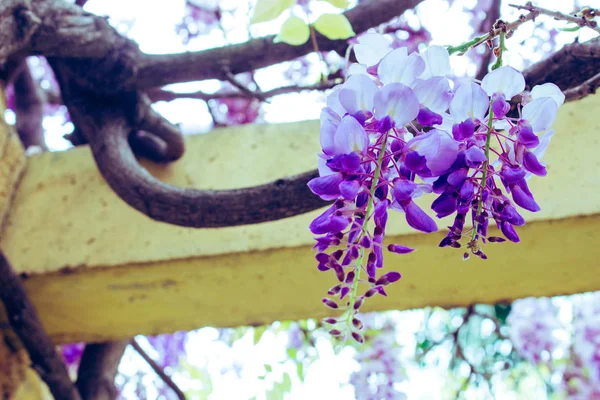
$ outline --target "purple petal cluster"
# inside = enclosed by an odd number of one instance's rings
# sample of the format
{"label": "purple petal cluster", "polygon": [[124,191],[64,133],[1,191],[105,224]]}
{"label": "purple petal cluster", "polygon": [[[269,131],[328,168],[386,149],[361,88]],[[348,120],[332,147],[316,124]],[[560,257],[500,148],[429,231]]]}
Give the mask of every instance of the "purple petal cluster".
{"label": "purple petal cluster", "polygon": [[[449,80],[450,58],[445,47],[432,46],[419,53],[409,53],[407,48],[390,49],[389,42],[376,34],[368,34],[355,46],[358,63],[350,67],[347,81],[333,89],[321,114],[321,153],[318,161],[320,176],[307,183],[311,191],[333,204],[310,224],[310,229],[316,236],[318,270],[333,272],[339,283],[331,288],[323,303],[329,307],[346,311],[341,318],[328,320],[333,326],[345,323],[346,327],[334,326],[331,331],[334,335],[350,334],[361,343],[360,324],[355,315],[366,299],[376,294],[386,295],[385,286],[401,278],[398,272],[378,273],[383,265],[383,249],[403,255],[414,250],[399,244],[383,245],[389,210],[403,214],[408,225],[427,234],[438,230],[435,220],[414,201],[419,197],[430,192],[436,195],[430,207],[438,218],[454,215],[454,222],[439,246],[460,248],[462,236],[468,235],[466,258],[471,253],[486,259],[481,243],[520,240],[514,227],[526,223],[516,207],[532,211],[540,209],[526,183],[531,175],[545,176],[547,172],[541,158],[553,133],[549,129],[565,96],[553,83],[537,86],[529,93],[524,93],[525,82],[521,73],[510,67],[502,67],[489,73],[480,84],[470,82],[455,89]],[[504,237],[487,235],[490,221],[498,227]],[[520,94],[522,100],[518,108],[511,106],[511,100]],[[472,227],[464,228],[468,220]]]}
{"label": "purple petal cluster", "polygon": [[507,323],[510,328],[510,339],[517,353],[526,360],[534,364],[543,363],[549,366],[553,359],[552,354],[558,350],[566,351],[568,344],[568,336],[564,335],[565,326],[559,321],[559,311],[550,298],[526,298],[514,302],[510,313],[507,319]]}
{"label": "purple petal cluster", "polygon": [[[356,399],[366,400],[385,399],[403,400],[407,398],[406,394],[397,390],[396,384],[404,382],[408,379],[403,368],[401,349],[396,339],[397,334],[395,321],[387,320],[382,327],[377,327],[377,334],[367,340],[365,348],[355,354],[355,358],[360,368],[351,374],[349,382],[354,388]],[[370,330],[374,329],[378,325],[375,320],[375,313],[366,314],[365,326]]]}

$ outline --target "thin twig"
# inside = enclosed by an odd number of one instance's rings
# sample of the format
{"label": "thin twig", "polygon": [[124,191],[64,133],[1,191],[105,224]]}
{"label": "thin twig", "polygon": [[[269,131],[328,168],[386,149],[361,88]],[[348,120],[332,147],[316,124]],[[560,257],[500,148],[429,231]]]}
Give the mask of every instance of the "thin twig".
{"label": "thin twig", "polygon": [[33,368],[47,385],[55,399],[68,400],[81,400],[80,396],[69,376],[65,365],[62,359],[57,353],[54,345],[44,329],[34,306],[30,301],[22,281],[11,266],[4,254],[0,249],[0,298],[4,304],[10,325],[28,351]]}
{"label": "thin twig", "polygon": [[140,346],[135,339],[131,339],[131,345],[148,364],[167,386],[173,390],[177,396],[179,400],[186,400],[185,394],[181,390],[177,385],[171,378]]}
{"label": "thin twig", "polygon": [[[151,89],[146,92],[152,102],[161,101],[172,101],[176,99],[186,98],[202,100],[204,101],[225,99],[246,98],[254,98],[254,96],[240,91],[233,91],[212,93],[206,93],[202,91],[180,93],[159,89]],[[262,97],[266,99],[271,98],[278,95],[306,91],[323,91],[332,88],[339,83],[332,80],[311,85],[295,85],[285,86],[267,91],[261,92]]]}
{"label": "thin twig", "polygon": [[206,101],[207,110],[213,121],[213,127],[215,128],[222,127],[226,127],[227,125],[228,124],[218,121],[218,120],[214,111],[212,107],[208,101]]}
{"label": "thin twig", "polygon": [[234,74],[233,75],[229,69],[225,68],[224,71],[224,75],[226,80],[242,92],[248,95],[249,97],[256,98],[261,101],[266,101],[266,99],[262,93],[258,91],[254,91],[250,90],[247,86],[238,81]]}
{"label": "thin twig", "polygon": [[470,49],[472,49],[495,38],[500,35],[501,32],[505,32],[508,38],[516,29],[525,23],[534,19],[541,14],[539,11],[533,11],[526,15],[520,15],[518,19],[509,23],[501,24],[499,28],[493,29],[486,34],[476,37],[470,41],[457,46],[449,46],[448,50],[450,54],[459,53],[463,53]]}
{"label": "thin twig", "polygon": [[509,6],[515,8],[519,10],[526,10],[530,12],[536,12],[539,14],[548,16],[553,18],[556,20],[560,20],[570,22],[575,24],[581,27],[588,27],[599,33],[600,33],[600,28],[596,22],[591,18],[587,18],[584,13],[580,16],[574,15],[569,15],[556,11],[549,10],[544,8],[535,6],[530,2],[528,1],[525,5],[521,6],[522,5],[509,4]]}
{"label": "thin twig", "polygon": [[565,101],[571,101],[578,100],[596,92],[596,90],[600,85],[600,73],[596,74],[596,75],[580,84],[580,85],[570,89],[564,91]]}

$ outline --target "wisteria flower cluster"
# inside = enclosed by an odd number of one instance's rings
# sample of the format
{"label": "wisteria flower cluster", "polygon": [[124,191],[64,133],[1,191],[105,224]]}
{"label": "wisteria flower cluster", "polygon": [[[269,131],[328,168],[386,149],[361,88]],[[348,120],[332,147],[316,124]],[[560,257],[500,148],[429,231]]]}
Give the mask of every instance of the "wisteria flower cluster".
{"label": "wisteria flower cluster", "polygon": [[511,312],[506,322],[510,328],[510,338],[516,351],[522,358],[535,365],[543,365],[553,376],[547,382],[556,392],[570,399],[600,399],[600,292],[572,296],[568,303],[562,302],[565,309],[572,305],[572,319],[561,318],[559,307],[550,298],[528,298],[515,301],[512,305]]}
{"label": "wisteria flower cluster", "polygon": [[[414,200],[430,192],[436,196],[431,205],[437,218],[454,215],[454,222],[439,246],[460,248],[465,237],[465,260],[471,254],[486,259],[482,243],[520,240],[514,227],[526,224],[516,207],[535,212],[541,210],[527,184],[530,175],[544,176],[548,173],[541,159],[553,133],[550,128],[565,97],[556,85],[549,83],[537,86],[526,93],[524,75],[508,65],[489,72],[480,83],[470,82],[455,88],[447,77],[450,72],[450,55],[445,47],[431,46],[420,53],[410,52],[405,48],[391,49],[385,37],[378,34],[366,34],[354,48],[359,63],[351,66],[347,81],[333,89],[322,112],[320,137],[322,149],[318,163],[320,175],[308,183],[312,192],[333,204],[310,224],[310,229],[316,236],[318,270],[335,272],[339,283],[329,290],[329,297],[322,299],[326,306],[347,311],[341,318],[330,318],[325,321],[334,325],[330,332],[337,337],[349,334],[360,343],[363,339],[359,332],[362,325],[356,314],[366,298],[379,294],[386,296],[385,287],[401,278],[398,272],[377,273],[383,267],[383,249],[403,255],[414,250],[400,244],[383,245],[388,216],[390,211],[403,214],[409,227],[429,234],[438,230],[436,222]],[[504,237],[487,235],[490,220],[500,229]],[[368,288],[359,294],[359,283],[365,284]]]}

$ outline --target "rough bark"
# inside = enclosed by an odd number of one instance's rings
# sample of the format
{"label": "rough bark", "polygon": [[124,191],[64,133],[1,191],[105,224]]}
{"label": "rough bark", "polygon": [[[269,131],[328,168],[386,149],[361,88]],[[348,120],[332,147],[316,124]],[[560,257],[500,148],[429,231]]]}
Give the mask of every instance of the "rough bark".
{"label": "rough bark", "polygon": [[8,320],[12,328],[18,336],[27,350],[33,367],[48,386],[52,394],[56,399],[73,400],[80,400],[79,393],[70,379],[66,368],[49,337],[46,333],[35,308],[29,299],[23,284],[2,252],[0,250],[0,298],[4,304],[8,316]]}
{"label": "rough bark", "polygon": [[131,340],[122,340],[113,342],[89,344],[86,346],[79,365],[77,382],[76,385],[83,399],[88,400],[115,400],[119,394],[114,384],[120,361]]}
{"label": "rough bark", "polygon": [[16,128],[25,149],[34,146],[38,146],[43,150],[47,150],[42,123],[44,115],[44,96],[42,91],[35,81],[27,64],[26,60],[22,60],[18,73],[14,81],[14,91],[16,122]]}

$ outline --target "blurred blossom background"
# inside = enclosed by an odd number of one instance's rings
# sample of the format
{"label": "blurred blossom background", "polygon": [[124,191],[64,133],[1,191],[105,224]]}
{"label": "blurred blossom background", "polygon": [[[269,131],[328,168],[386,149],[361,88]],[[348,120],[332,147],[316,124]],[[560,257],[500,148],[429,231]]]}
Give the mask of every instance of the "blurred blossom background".
{"label": "blurred blossom background", "polygon": [[[269,326],[222,329],[210,327],[154,337],[136,337],[138,344],[190,399],[455,399],[600,399],[600,292],[565,297],[520,299],[511,304],[479,305],[454,309],[431,308],[419,310],[382,312],[365,315],[366,342],[361,346],[345,346],[335,342],[317,320],[275,322]],[[92,13],[103,15],[122,33],[138,42],[142,51],[154,54],[199,50],[244,42],[251,38],[277,33],[287,13],[275,21],[249,26],[254,1],[234,0],[90,0],[84,7]],[[214,94],[232,92],[233,86],[218,80],[171,85],[154,94],[154,107],[187,135],[207,133],[216,127],[254,123],[276,123],[317,119],[328,92],[321,90],[275,95],[266,103],[250,97],[215,98]],[[396,47],[405,46],[414,51],[431,44],[456,45],[488,30],[489,16],[498,3],[492,0],[427,0],[381,28]],[[268,91],[291,85],[317,85],[322,75],[329,79],[342,78],[347,61],[333,53],[313,54],[237,77],[251,90]],[[563,32],[565,24],[544,17],[522,26],[508,42],[505,63],[521,70],[577,39],[583,41],[593,37],[593,31]],[[121,399],[178,399],[173,391],[130,345],[121,363],[117,383]],[[58,104],[58,87],[44,59],[30,56],[27,63],[46,94],[44,133],[49,151],[64,151],[72,146],[64,137],[74,130],[65,107]],[[455,85],[478,76],[486,56],[483,45],[476,50],[452,59]],[[536,5],[567,13],[585,6],[600,7],[600,1],[546,1]],[[342,12],[324,1],[298,0],[293,9],[299,13]],[[62,353],[71,373],[75,375],[84,344],[62,345]],[[11,86],[7,88],[8,108],[4,116],[8,123],[15,124],[15,107]],[[520,14],[503,0],[499,14],[509,22]]]}

